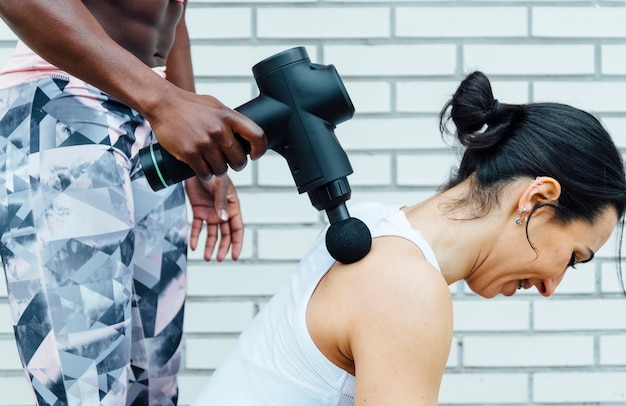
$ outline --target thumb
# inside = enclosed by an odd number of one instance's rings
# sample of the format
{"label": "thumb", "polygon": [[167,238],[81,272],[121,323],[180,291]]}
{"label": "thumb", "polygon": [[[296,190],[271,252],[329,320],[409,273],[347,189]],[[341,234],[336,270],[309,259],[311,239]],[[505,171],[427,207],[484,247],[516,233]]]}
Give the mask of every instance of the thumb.
{"label": "thumb", "polygon": [[215,177],[214,182],[215,187],[214,208],[216,212],[217,217],[221,220],[225,222],[229,220],[228,209],[228,197],[229,183],[227,177]]}

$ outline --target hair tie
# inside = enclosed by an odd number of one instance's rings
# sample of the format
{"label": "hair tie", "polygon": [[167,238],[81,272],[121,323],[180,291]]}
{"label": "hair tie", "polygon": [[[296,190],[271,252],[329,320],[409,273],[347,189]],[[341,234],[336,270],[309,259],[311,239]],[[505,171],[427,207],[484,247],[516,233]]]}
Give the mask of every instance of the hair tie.
{"label": "hair tie", "polygon": [[484,122],[488,125],[490,125],[492,120],[494,117],[498,108],[499,104],[499,103],[498,99],[494,99],[494,102],[492,108],[488,117],[486,121]]}

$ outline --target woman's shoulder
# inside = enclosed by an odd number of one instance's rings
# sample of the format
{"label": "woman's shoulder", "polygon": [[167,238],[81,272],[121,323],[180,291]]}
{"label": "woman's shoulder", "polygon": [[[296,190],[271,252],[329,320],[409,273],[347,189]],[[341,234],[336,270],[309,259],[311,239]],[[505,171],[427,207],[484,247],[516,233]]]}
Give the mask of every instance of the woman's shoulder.
{"label": "woman's shoulder", "polygon": [[408,305],[416,301],[416,295],[438,301],[451,301],[450,291],[445,280],[437,268],[429,261],[425,257],[420,247],[416,246],[413,242],[402,237],[390,236],[374,238],[370,253],[359,267],[364,283],[363,289],[377,292],[376,297],[383,301],[386,297],[390,300],[403,300],[402,296],[409,301],[402,302]]}
{"label": "woman's shoulder", "polygon": [[427,261],[418,247],[406,238],[394,237],[376,237],[367,256],[358,262],[349,265],[336,263],[318,284],[308,304],[307,313],[307,326],[311,337],[322,353],[334,363],[351,372],[352,352],[358,347],[362,348],[375,337],[392,340],[403,335],[403,342],[398,344],[399,348],[413,345],[426,334],[438,337],[433,340],[442,345],[441,351],[445,350],[445,343],[451,339],[452,313],[452,301],[449,288],[438,269]]}
{"label": "woman's shoulder", "polygon": [[349,328],[346,332],[349,351],[354,361],[358,392],[355,398],[376,401],[379,397],[397,400],[401,404],[408,399],[417,399],[420,395],[427,405],[426,399],[435,400],[440,381],[448,357],[453,331],[452,298],[446,281],[434,265],[425,259],[420,249],[406,239],[395,237],[381,237],[374,240],[371,252],[357,271],[362,271],[361,280],[352,294],[354,304]]}
{"label": "woman's shoulder", "polygon": [[[449,288],[445,280],[437,268],[425,258],[420,248],[410,241],[402,237],[389,236],[374,238],[369,254],[359,262],[348,265],[336,264],[329,273],[326,288],[336,293],[342,292],[340,302],[351,304],[344,314],[344,318],[361,325],[363,329],[380,328],[393,321],[398,323],[394,328],[405,330],[412,329],[419,320],[434,317],[445,323],[452,321],[452,300]],[[392,308],[395,320],[389,317]]]}

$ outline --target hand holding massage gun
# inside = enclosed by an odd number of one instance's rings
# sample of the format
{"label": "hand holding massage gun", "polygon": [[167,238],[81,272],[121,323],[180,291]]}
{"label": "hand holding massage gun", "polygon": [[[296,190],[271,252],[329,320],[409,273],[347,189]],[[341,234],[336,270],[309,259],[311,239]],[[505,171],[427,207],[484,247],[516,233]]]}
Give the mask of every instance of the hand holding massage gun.
{"label": "hand holding massage gun", "polygon": [[[258,63],[251,69],[260,92],[260,96],[234,109],[256,122],[264,131],[268,140],[268,146],[286,159],[299,193],[307,192],[313,206],[318,210],[325,210],[331,224],[326,235],[326,245],[333,258],[340,262],[348,264],[358,261],[368,253],[371,247],[371,235],[366,225],[358,219],[350,217],[345,202],[351,197],[351,190],[346,177],[353,172],[347,156],[334,135],[335,125],[352,118],[355,109],[333,65],[311,64],[305,48],[299,47],[281,52]],[[141,149],[139,157],[147,179],[155,191],[196,175],[188,165],[178,160],[157,144]],[[249,144],[237,135],[246,152],[250,151]]]}

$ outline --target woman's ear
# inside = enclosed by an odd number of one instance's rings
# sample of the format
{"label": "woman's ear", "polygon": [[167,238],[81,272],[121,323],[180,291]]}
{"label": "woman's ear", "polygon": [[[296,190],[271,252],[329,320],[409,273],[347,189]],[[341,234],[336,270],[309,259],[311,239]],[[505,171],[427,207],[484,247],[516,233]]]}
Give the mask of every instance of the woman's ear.
{"label": "woman's ear", "polygon": [[525,209],[528,210],[535,205],[549,202],[554,203],[557,201],[561,193],[561,187],[559,182],[554,178],[546,176],[538,176],[535,180],[531,181],[522,194],[518,203],[519,207],[518,208],[520,212]]}
{"label": "woman's ear", "polygon": [[538,199],[544,201],[556,202],[560,196],[561,192],[561,187],[559,182],[555,179],[551,177],[544,176],[538,177],[532,182],[531,181],[531,186],[534,187],[533,191]]}

